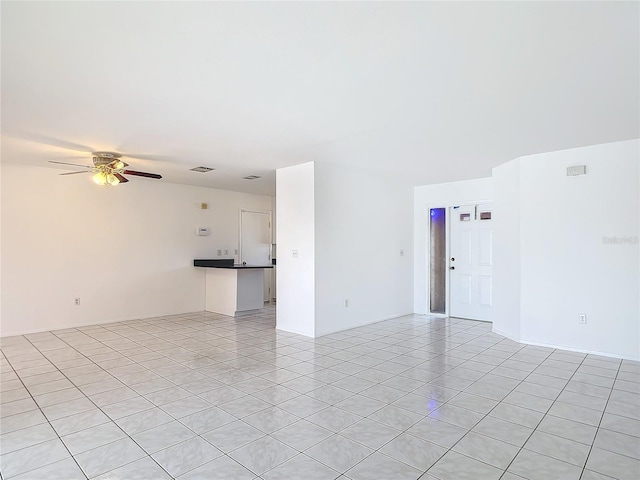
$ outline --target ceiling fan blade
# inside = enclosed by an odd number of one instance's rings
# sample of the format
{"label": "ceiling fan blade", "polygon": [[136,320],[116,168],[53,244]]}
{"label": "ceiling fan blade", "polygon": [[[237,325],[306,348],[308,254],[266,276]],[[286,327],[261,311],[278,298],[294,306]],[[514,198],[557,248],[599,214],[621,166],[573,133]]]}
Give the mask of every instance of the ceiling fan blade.
{"label": "ceiling fan blade", "polygon": [[49,163],[53,163],[66,165],[70,165],[79,167],[88,168],[90,169],[94,167],[85,165],[78,164],[65,162],[55,161],[49,161]]}
{"label": "ceiling fan blade", "polygon": [[129,181],[129,180],[125,178],[125,177],[118,173],[114,173],[113,175],[118,179],[120,183],[125,183]]}
{"label": "ceiling fan blade", "polygon": [[149,160],[164,161],[171,160],[171,157],[166,156],[149,154],[135,153],[123,153],[123,156],[136,159],[145,160]]}
{"label": "ceiling fan blade", "polygon": [[143,172],[129,170],[125,170],[121,173],[128,175],[131,175],[144,177],[157,179],[161,179],[163,177],[161,176],[162,175]]}
{"label": "ceiling fan blade", "polygon": [[60,175],[71,175],[83,173],[91,173],[90,169],[85,171],[79,171],[63,173],[59,174]]}

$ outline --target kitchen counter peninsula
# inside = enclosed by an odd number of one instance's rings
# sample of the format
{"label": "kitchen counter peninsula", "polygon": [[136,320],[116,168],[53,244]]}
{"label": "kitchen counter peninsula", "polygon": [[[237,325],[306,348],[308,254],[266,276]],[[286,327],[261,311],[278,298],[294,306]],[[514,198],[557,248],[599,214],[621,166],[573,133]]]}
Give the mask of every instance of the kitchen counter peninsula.
{"label": "kitchen counter peninsula", "polygon": [[233,259],[194,259],[194,267],[206,268],[205,287],[205,310],[211,312],[237,317],[257,313],[264,305],[264,269],[271,269],[273,265],[257,265],[235,264]]}

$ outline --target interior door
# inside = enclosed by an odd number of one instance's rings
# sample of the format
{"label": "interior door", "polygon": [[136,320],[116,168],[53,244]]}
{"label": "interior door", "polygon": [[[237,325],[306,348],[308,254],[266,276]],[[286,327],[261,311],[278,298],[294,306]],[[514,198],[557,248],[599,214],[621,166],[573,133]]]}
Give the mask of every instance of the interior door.
{"label": "interior door", "polygon": [[491,204],[481,204],[456,207],[451,208],[450,215],[451,222],[449,267],[450,295],[450,316],[454,317],[487,321],[492,321],[492,286],[493,264],[492,254],[493,226],[493,214]]}
{"label": "interior door", "polygon": [[[240,229],[240,263],[245,263],[248,265],[271,265],[271,214],[268,212],[261,212],[241,210]],[[270,297],[270,270],[264,270],[265,274],[264,277],[265,293],[264,297],[265,301],[269,301]]]}

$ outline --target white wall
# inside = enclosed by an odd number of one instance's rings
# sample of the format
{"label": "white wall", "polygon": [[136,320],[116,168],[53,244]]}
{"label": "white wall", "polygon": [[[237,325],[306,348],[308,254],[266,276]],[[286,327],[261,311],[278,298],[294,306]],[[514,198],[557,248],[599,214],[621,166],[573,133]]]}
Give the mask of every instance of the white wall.
{"label": "white wall", "polygon": [[[497,304],[507,298],[520,299],[520,341],[593,352],[635,359],[640,359],[639,256],[639,183],[640,141],[634,140],[523,157],[515,162],[494,169],[496,212],[496,264],[512,260],[520,256],[520,282],[517,281],[517,265],[494,271]],[[497,310],[496,329],[515,336],[516,306],[510,305],[503,310]],[[587,176],[566,177],[566,166],[587,165]],[[587,325],[578,325],[579,313],[587,314]],[[624,239],[621,243],[606,243],[605,237]],[[510,182],[519,182],[519,189],[506,184]],[[513,243],[512,248],[505,253],[504,247]]]}
{"label": "white wall", "polygon": [[[204,272],[191,266],[194,258],[216,258],[217,249],[228,249],[230,258],[238,246],[239,208],[271,210],[270,197],[196,187],[132,178],[128,184],[110,188],[101,188],[92,183],[89,176],[60,177],[57,170],[4,163],[2,167],[2,269],[1,274],[2,296],[0,329],[3,336],[53,329],[204,310]],[[194,230],[200,226],[210,227],[211,236],[197,237]],[[199,208],[201,201],[209,204],[207,211]],[[74,306],[75,297],[81,298],[81,306]]]}
{"label": "white wall", "polygon": [[[412,256],[412,205],[413,187],[389,181],[385,176],[369,171],[316,162],[315,175],[315,208],[316,336],[347,329],[393,317],[412,313]],[[348,298],[348,307],[343,306]]]}
{"label": "white wall", "polygon": [[[276,173],[277,258],[277,328],[283,330],[314,337],[315,307],[315,253],[314,238],[315,234],[314,205],[314,165],[312,162],[296,166],[278,169]],[[295,249],[298,253],[297,259],[292,256]]]}
{"label": "white wall", "polygon": [[520,197],[521,188],[520,181],[520,158],[493,169],[494,221],[493,230],[494,234],[493,251],[494,266],[493,271],[493,331],[519,341],[521,328],[521,227]]}
{"label": "white wall", "polygon": [[414,312],[424,314],[429,312],[429,214],[430,208],[438,208],[492,200],[492,178],[483,178],[472,180],[414,187],[413,229],[414,241],[414,280],[413,284]]}

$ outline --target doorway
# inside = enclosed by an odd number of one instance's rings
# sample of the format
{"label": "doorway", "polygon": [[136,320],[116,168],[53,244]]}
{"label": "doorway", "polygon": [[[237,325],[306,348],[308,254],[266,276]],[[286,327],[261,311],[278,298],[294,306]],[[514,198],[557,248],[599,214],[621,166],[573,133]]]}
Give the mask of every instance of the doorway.
{"label": "doorway", "polygon": [[486,321],[492,321],[492,305],[493,293],[492,289],[493,271],[493,211],[490,202],[485,204],[467,205],[450,208],[449,286],[449,295],[450,301],[449,316],[454,317]]}
{"label": "doorway", "polygon": [[[250,265],[271,265],[271,212],[240,210],[240,232],[239,259],[240,263]],[[264,302],[269,301],[271,294],[271,270],[265,268],[264,273]]]}

